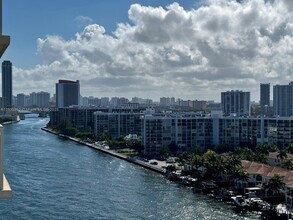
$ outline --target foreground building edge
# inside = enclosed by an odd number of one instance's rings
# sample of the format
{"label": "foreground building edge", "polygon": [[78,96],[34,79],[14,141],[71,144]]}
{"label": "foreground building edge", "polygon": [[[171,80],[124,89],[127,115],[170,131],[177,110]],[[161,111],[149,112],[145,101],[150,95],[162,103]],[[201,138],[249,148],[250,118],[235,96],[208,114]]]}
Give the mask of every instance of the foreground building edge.
{"label": "foreground building edge", "polygon": [[10,198],[12,194],[10,186],[4,174],[4,143],[4,128],[1,124],[0,126],[0,139],[1,137],[0,146],[0,199]]}
{"label": "foreground building edge", "polygon": [[4,174],[3,175],[3,184],[2,188],[0,192],[0,199],[6,199],[11,197],[12,195],[12,191],[8,182]]}
{"label": "foreground building edge", "polygon": [[[3,167],[4,161],[4,129],[2,125],[0,125],[0,139],[1,137],[0,144],[0,199],[10,198],[12,194],[12,192],[9,184],[4,174],[4,165]],[[2,35],[2,0],[0,0],[0,59],[8,47],[10,43],[10,36],[6,36]]]}

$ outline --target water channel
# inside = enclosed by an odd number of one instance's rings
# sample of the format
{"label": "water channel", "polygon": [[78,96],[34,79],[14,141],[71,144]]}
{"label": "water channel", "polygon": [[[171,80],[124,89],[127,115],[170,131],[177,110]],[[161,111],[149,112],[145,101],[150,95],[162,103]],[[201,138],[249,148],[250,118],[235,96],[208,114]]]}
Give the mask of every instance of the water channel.
{"label": "water channel", "polygon": [[1,219],[83,219],[160,219],[239,219],[258,219],[258,217],[248,214],[242,216],[233,211],[230,205],[218,202],[205,195],[193,193],[191,189],[169,181],[161,175],[102,153],[87,147],[61,138],[41,130],[47,123],[49,119],[41,119],[33,115],[18,123],[4,126],[5,132],[5,173],[13,191],[12,199],[0,201],[0,213]]}

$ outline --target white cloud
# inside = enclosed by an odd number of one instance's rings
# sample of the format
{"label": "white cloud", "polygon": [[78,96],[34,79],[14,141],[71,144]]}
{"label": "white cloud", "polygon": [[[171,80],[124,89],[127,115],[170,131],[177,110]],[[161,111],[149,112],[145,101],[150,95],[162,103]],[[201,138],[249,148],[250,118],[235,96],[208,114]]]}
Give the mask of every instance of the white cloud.
{"label": "white cloud", "polygon": [[76,24],[78,27],[82,27],[82,28],[93,23],[93,19],[89,17],[85,16],[79,16],[74,19],[74,20]]}
{"label": "white cloud", "polygon": [[136,4],[132,5],[128,11],[130,22],[118,24],[116,31],[111,35],[106,34],[105,28],[97,24],[89,24],[71,40],[65,40],[59,36],[48,36],[44,39],[37,39],[38,51],[45,63],[29,70],[15,68],[18,78],[29,83],[16,85],[22,92],[29,84],[31,88],[38,87],[53,93],[54,83],[61,79],[81,80],[81,90],[83,95],[106,96],[124,96],[128,97],[137,96],[156,98],[163,96],[171,96],[194,99],[214,99],[219,100],[221,91],[233,89],[240,89],[253,92],[253,96],[257,99],[259,88],[259,83],[264,82],[287,84],[291,78],[293,47],[293,15],[290,10],[293,6],[291,0],[247,0],[240,3],[235,0],[211,0],[206,4],[191,10],[185,10],[179,4],[174,3],[165,8],[161,7],[147,7]]}

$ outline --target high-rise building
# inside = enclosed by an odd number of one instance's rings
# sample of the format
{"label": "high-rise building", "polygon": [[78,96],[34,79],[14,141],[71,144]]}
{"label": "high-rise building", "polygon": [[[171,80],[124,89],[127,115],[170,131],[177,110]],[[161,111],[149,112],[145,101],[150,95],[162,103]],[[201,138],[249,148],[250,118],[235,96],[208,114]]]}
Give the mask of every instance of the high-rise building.
{"label": "high-rise building", "polygon": [[34,92],[30,94],[30,104],[31,106],[40,107],[49,107],[50,103],[50,93],[41,91],[42,92]]}
{"label": "high-rise building", "polygon": [[2,95],[4,103],[3,104],[4,108],[8,108],[12,107],[12,63],[9,61],[3,61],[2,66]]}
{"label": "high-rise building", "polygon": [[169,107],[171,103],[171,101],[169,97],[161,97],[160,100],[160,106]]}
{"label": "high-rise building", "polygon": [[17,94],[17,102],[16,106],[19,107],[24,107],[25,105],[25,94],[21,93],[22,94]]}
{"label": "high-rise building", "polygon": [[268,83],[261,83],[260,86],[260,102],[261,114],[262,116],[267,115],[269,114],[270,106],[270,84]]}
{"label": "high-rise building", "polygon": [[250,116],[250,92],[245,92],[237,90],[235,91],[231,90],[233,91],[222,92],[221,95],[221,102],[222,110],[224,114],[229,115],[231,114],[237,116]]}
{"label": "high-rise building", "polygon": [[57,108],[68,107],[74,105],[79,105],[80,95],[80,87],[79,80],[75,81],[65,80],[59,80],[58,84],[57,82],[56,85],[56,104]]}
{"label": "high-rise building", "polygon": [[292,116],[293,114],[293,82],[290,82],[289,85],[277,85],[273,86],[273,101],[274,115],[277,116]]}

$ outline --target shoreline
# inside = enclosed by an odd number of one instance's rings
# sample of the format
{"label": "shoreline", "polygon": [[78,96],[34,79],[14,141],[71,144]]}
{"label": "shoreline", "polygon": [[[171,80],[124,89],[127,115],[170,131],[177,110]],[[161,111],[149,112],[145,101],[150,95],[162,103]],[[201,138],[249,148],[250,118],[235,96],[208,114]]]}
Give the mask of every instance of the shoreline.
{"label": "shoreline", "polygon": [[72,141],[77,143],[91,148],[97,150],[101,152],[115,157],[119,159],[121,159],[130,163],[132,163],[149,170],[156,172],[160,174],[165,175],[165,169],[156,166],[140,160],[127,157],[112,150],[108,150],[98,146],[94,144],[87,143],[85,142],[69,136],[64,135],[60,135],[50,129],[44,127],[40,129],[42,130],[58,136]]}

